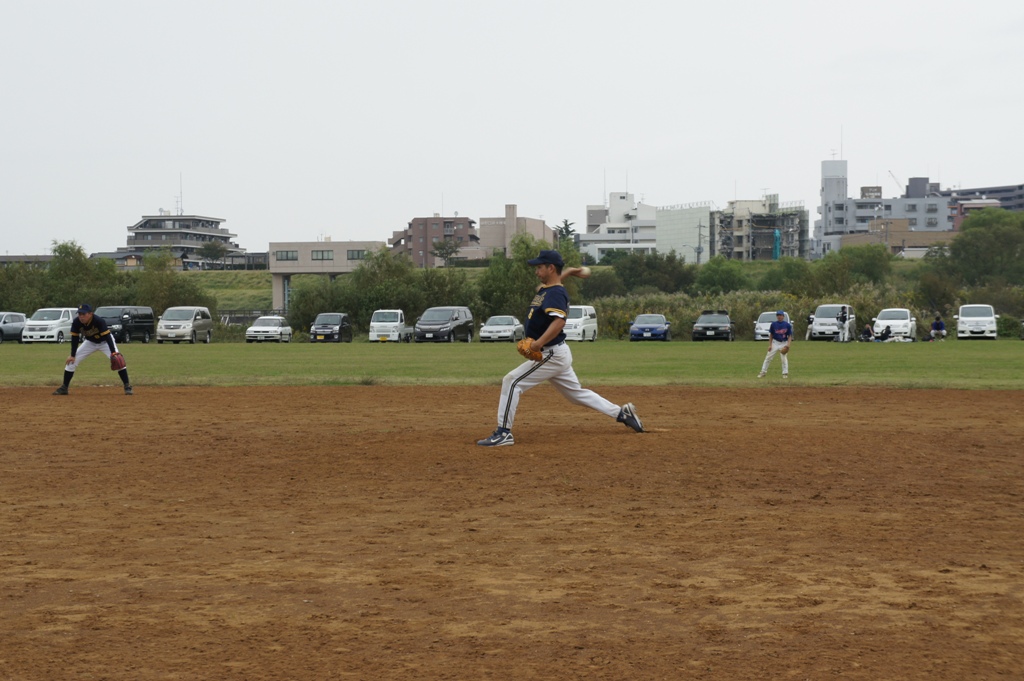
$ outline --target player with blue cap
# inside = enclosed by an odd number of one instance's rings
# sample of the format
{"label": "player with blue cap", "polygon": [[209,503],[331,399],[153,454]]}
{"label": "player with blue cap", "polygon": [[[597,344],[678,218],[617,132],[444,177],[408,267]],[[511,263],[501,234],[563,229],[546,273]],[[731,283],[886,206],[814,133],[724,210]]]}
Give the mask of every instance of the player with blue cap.
{"label": "player with blue cap", "polygon": [[789,373],[788,354],[793,336],[793,327],[786,319],[786,312],[780,309],[776,312],[777,320],[771,323],[769,330],[769,339],[770,347],[757,378],[763,378],[776,354],[781,353],[782,377],[787,378]]}

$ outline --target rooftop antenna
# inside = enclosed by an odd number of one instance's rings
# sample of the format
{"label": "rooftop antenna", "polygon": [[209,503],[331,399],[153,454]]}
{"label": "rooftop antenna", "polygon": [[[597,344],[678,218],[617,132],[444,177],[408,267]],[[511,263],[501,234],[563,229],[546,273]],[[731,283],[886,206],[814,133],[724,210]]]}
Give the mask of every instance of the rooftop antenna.
{"label": "rooftop antenna", "polygon": [[179,194],[177,200],[178,216],[183,215],[183,189],[182,174],[183,173],[179,172]]}

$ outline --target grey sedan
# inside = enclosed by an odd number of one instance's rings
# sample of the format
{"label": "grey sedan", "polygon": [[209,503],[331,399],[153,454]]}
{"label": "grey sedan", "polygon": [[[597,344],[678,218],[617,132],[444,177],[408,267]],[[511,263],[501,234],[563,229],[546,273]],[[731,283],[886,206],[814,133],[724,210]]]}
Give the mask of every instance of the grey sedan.
{"label": "grey sedan", "polygon": [[480,342],[497,341],[516,342],[525,337],[525,333],[524,326],[516,317],[507,315],[491,316],[481,327],[479,334],[479,338]]}

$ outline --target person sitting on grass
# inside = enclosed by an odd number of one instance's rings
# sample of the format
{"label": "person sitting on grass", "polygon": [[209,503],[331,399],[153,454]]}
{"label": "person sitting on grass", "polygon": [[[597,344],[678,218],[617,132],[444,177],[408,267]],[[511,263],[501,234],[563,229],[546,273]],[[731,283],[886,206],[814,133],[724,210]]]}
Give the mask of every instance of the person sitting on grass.
{"label": "person sitting on grass", "polygon": [[875,341],[878,342],[889,342],[892,338],[892,332],[890,326],[886,326],[882,332],[876,336]]}
{"label": "person sitting on grass", "polygon": [[875,340],[875,335],[872,328],[870,324],[866,324],[860,335],[860,340],[863,342],[871,342]]}

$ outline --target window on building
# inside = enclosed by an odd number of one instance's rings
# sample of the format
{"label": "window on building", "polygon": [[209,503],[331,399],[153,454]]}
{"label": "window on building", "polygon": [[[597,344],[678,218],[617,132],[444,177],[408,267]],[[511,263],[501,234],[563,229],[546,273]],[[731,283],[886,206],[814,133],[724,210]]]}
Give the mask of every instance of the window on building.
{"label": "window on building", "polygon": [[298,261],[298,250],[280,250],[275,252],[275,259],[279,261]]}
{"label": "window on building", "polygon": [[907,204],[905,208],[906,212],[916,212],[917,210],[917,204]]}
{"label": "window on building", "polygon": [[440,237],[438,236],[433,236],[432,238],[432,242],[435,243],[437,243],[438,242]]}
{"label": "window on building", "polygon": [[917,224],[917,218],[908,218],[908,225],[911,226],[916,226]]}
{"label": "window on building", "polygon": [[938,212],[938,208],[937,204],[931,203],[927,204],[926,211],[930,213]]}
{"label": "window on building", "polygon": [[311,253],[312,260],[317,261],[321,261],[328,260],[333,261],[333,250],[313,250]]}
{"label": "window on building", "polygon": [[439,223],[432,223],[431,228],[434,229],[438,229],[439,227]]}
{"label": "window on building", "polygon": [[845,224],[845,219],[843,218],[836,218],[835,221],[837,225],[841,225]]}
{"label": "window on building", "polygon": [[457,240],[458,242],[462,242],[464,238],[463,236],[457,236]]}
{"label": "window on building", "polygon": [[350,261],[357,260],[361,260],[365,259],[366,250],[347,250],[347,259]]}
{"label": "window on building", "polygon": [[840,211],[845,211],[845,204],[840,203],[836,203],[838,204],[835,204],[835,209],[837,212]]}

